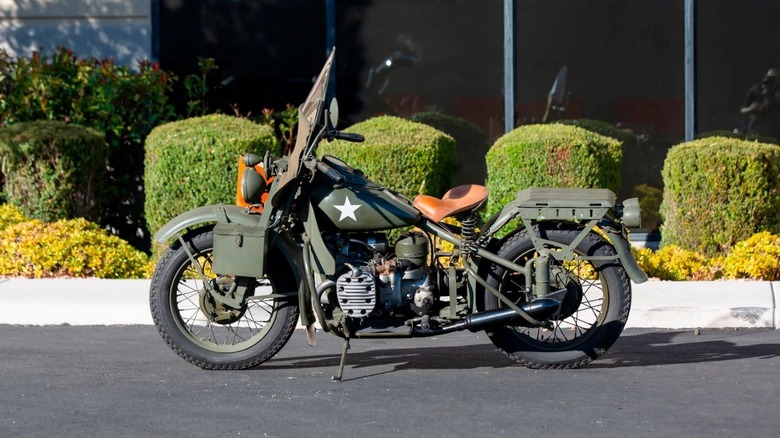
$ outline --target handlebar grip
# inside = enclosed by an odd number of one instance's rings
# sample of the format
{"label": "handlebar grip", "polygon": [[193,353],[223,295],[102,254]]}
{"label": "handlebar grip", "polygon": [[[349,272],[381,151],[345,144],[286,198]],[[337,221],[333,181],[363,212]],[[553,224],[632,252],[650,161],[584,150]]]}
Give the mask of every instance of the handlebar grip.
{"label": "handlebar grip", "polygon": [[344,175],[343,175],[338,171],[330,166],[322,162],[317,162],[316,166],[319,171],[323,173],[332,180],[338,184],[344,183],[345,179]]}
{"label": "handlebar grip", "polygon": [[347,133],[337,132],[335,136],[336,139],[345,140],[345,141],[354,142],[362,142],[365,140],[364,136],[359,134],[353,133]]}

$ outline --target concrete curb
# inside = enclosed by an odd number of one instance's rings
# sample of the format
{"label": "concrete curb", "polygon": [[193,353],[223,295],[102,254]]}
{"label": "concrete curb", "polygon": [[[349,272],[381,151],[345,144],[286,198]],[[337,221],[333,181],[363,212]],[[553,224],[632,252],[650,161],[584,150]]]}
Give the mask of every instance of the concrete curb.
{"label": "concrete curb", "polygon": [[734,281],[695,282],[651,281],[633,286],[633,299],[631,312],[627,325],[629,327],[680,328],[724,328],[728,327],[773,328],[780,327],[776,309],[777,291],[780,287],[780,283],[757,281]]}
{"label": "concrete curb", "polygon": [[[638,328],[780,328],[780,317],[775,306],[780,298],[780,282],[736,281],[690,282],[650,281],[639,285],[633,284],[632,308],[627,327]],[[0,324],[35,325],[149,325],[153,323],[149,310],[148,295],[150,280],[55,279],[0,279]]]}

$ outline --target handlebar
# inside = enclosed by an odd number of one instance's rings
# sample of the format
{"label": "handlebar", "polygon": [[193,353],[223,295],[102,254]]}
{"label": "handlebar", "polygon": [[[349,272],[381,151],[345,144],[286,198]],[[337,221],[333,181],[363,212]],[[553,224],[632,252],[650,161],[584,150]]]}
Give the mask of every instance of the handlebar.
{"label": "handlebar", "polygon": [[365,140],[364,136],[359,134],[353,133],[345,133],[334,130],[330,130],[332,131],[326,133],[326,137],[329,141],[335,139],[342,140],[350,142],[362,142]]}

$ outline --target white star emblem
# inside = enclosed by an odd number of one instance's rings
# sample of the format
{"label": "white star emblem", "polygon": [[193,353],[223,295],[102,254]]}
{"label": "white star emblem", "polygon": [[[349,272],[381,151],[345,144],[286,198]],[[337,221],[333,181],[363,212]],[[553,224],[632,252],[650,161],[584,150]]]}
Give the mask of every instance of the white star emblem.
{"label": "white star emblem", "polygon": [[340,206],[338,205],[333,206],[340,211],[340,215],[339,222],[346,218],[350,218],[353,220],[357,221],[355,214],[356,210],[362,206],[357,204],[356,205],[352,205],[347,197],[345,197],[345,201],[343,205]]}

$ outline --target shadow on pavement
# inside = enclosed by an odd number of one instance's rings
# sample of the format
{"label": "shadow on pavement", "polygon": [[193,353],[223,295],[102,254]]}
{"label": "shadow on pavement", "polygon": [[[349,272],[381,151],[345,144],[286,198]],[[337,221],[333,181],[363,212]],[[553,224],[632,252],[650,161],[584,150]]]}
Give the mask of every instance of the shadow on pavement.
{"label": "shadow on pavement", "polygon": [[[692,332],[666,331],[622,336],[607,354],[584,368],[593,369],[689,364],[756,358],[772,359],[780,356],[780,343],[764,343],[773,332],[748,330],[744,331],[723,330],[711,332],[698,336]],[[383,365],[393,365],[393,370],[382,373],[406,370],[497,368],[511,367],[516,365],[491,344],[458,346],[387,349],[353,352],[360,339],[352,342],[353,350],[348,354],[347,367],[356,368]],[[328,367],[338,367],[340,355],[334,351],[334,354],[276,358],[261,365],[261,369],[282,369]]]}
{"label": "shadow on pavement", "polygon": [[[666,331],[621,337],[609,352],[600,359],[590,364],[588,368],[606,368],[686,364],[694,364],[754,358],[771,359],[780,356],[780,338],[775,330],[725,330],[705,331],[700,337],[692,332]],[[778,343],[767,343],[763,341],[776,339]]]}

